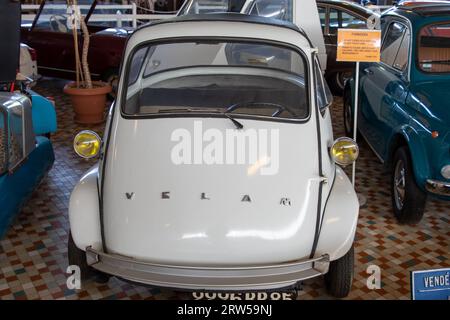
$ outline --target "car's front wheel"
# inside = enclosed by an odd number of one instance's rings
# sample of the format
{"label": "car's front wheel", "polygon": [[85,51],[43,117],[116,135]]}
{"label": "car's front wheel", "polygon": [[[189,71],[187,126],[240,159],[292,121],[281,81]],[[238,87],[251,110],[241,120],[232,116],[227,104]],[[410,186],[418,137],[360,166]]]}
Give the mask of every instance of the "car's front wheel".
{"label": "car's front wheel", "polygon": [[331,262],[328,273],[325,276],[325,282],[328,293],[334,297],[338,298],[342,298],[346,297],[350,293],[353,281],[354,273],[354,250],[353,245],[350,250],[343,256],[337,260]]}
{"label": "car's front wheel", "polygon": [[396,152],[394,156],[393,167],[391,178],[391,192],[394,214],[398,221],[403,224],[417,224],[422,219],[424,212],[426,201],[426,193],[419,188],[416,183],[412,167],[412,162],[408,147],[401,147]]}
{"label": "car's front wheel", "polygon": [[81,250],[76,246],[71,233],[69,233],[68,246],[68,258],[69,266],[79,266],[80,272],[81,280],[87,280],[93,277],[94,273],[93,269],[87,264],[86,255],[85,251]]}

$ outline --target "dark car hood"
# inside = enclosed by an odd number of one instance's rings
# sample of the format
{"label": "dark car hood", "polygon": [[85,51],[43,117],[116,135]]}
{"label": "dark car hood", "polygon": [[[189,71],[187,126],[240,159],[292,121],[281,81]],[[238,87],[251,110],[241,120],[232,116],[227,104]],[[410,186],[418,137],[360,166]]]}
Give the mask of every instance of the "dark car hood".
{"label": "dark car hood", "polygon": [[125,38],[129,37],[133,32],[135,30],[131,28],[127,28],[121,27],[123,28],[108,28],[106,29],[95,33],[95,35],[108,36],[121,37]]}
{"label": "dark car hood", "polygon": [[450,126],[450,81],[436,81],[417,84],[411,87],[411,94],[420,101],[419,105],[423,114],[438,121],[439,122],[448,127]]}

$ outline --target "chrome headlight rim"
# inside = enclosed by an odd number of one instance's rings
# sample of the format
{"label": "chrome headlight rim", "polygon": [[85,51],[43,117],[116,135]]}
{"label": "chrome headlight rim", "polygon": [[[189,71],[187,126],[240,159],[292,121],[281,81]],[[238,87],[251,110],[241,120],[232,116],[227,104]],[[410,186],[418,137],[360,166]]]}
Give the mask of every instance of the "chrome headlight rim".
{"label": "chrome headlight rim", "polygon": [[441,174],[445,179],[450,180],[450,164],[448,165],[446,165],[441,168]]}
{"label": "chrome headlight rim", "polygon": [[[76,154],[80,157],[86,159],[90,159],[94,158],[99,155],[101,148],[102,141],[100,136],[95,131],[89,130],[82,130],[75,135],[73,142],[73,148]],[[99,142],[99,148],[96,153],[90,156],[87,156],[83,154],[77,150],[77,138],[83,134],[88,134],[93,135],[95,139]]]}
{"label": "chrome headlight rim", "polygon": [[[349,137],[340,137],[335,140],[332,145],[330,149],[330,156],[333,161],[337,164],[343,167],[345,167],[353,164],[358,159],[360,154],[360,150],[358,145],[356,141]],[[355,153],[356,155],[352,161],[346,162],[341,161],[334,155],[333,154],[333,150],[337,144],[342,142],[345,142],[350,144],[351,146],[355,148]]]}

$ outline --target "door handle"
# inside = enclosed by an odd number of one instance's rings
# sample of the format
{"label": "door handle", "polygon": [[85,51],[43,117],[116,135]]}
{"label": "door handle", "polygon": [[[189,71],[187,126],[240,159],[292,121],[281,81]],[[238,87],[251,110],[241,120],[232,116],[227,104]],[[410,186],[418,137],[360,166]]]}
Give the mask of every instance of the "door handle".
{"label": "door handle", "polygon": [[368,75],[372,75],[375,73],[373,71],[368,68],[367,68],[363,70],[364,74]]}

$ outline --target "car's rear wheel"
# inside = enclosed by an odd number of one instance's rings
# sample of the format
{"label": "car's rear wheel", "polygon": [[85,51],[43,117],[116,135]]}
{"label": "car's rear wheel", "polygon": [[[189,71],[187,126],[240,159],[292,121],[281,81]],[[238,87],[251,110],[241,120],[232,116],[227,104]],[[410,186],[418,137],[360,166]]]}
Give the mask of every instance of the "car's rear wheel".
{"label": "car's rear wheel", "polygon": [[325,276],[325,282],[328,293],[334,297],[338,298],[342,298],[346,297],[350,293],[353,281],[354,273],[354,250],[353,245],[350,250],[342,257],[337,260],[331,262],[328,273]]}
{"label": "car's rear wheel", "polygon": [[331,88],[334,94],[338,95],[342,95],[344,91],[345,86],[345,82],[352,76],[352,72],[350,71],[339,71],[334,73],[333,73],[329,79]]}
{"label": "car's rear wheel", "polygon": [[353,131],[354,125],[353,113],[352,106],[352,99],[351,92],[346,92],[344,96],[343,110],[344,116],[343,114],[344,123],[344,127],[346,136],[351,137],[353,137],[354,133]]}
{"label": "car's rear wheel", "polygon": [[412,162],[408,147],[400,147],[396,152],[394,156],[393,167],[391,178],[391,194],[394,214],[398,221],[403,224],[417,224],[422,219],[424,212],[426,201],[426,193],[419,188],[416,183],[412,167]]}

